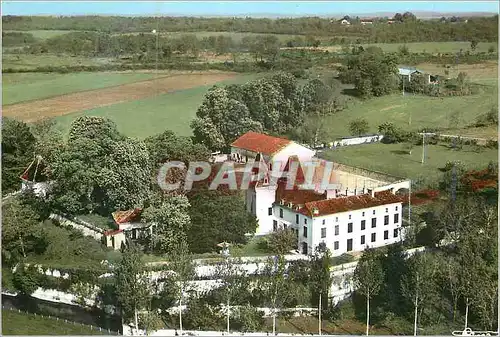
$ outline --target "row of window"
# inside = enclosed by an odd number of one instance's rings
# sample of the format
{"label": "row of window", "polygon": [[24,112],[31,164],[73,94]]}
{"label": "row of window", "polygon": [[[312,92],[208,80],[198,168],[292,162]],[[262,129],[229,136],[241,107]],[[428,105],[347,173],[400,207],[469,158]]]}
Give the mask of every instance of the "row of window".
{"label": "row of window", "polygon": [[[326,228],[321,228],[321,238],[326,238]],[[352,233],[353,231],[353,223],[348,223],[348,233]],[[376,218],[372,218],[371,223],[371,228],[376,228]],[[335,225],[334,230],[334,235],[339,235],[339,225]],[[365,230],[366,226],[366,220],[362,220],[361,223],[361,230]],[[399,221],[399,214],[394,214],[394,223],[398,223]],[[389,223],[389,216],[385,216],[384,219],[384,225],[388,225]]]}
{"label": "row of window", "polygon": [[[385,215],[384,218],[384,225],[388,225],[389,223],[389,215]],[[394,214],[394,223],[398,223],[399,219],[399,213],[395,213],[397,214]],[[376,218],[372,218],[372,228],[376,228]],[[361,221],[362,226],[362,230],[364,230],[365,223],[366,219]],[[296,224],[299,224],[299,214],[296,214]],[[274,209],[270,208],[269,209],[268,215],[272,215],[273,214],[273,210]],[[280,208],[280,218],[283,218],[283,209]],[[326,224],[326,220],[324,219],[323,218],[322,223],[324,225]],[[304,218],[304,224],[307,224],[307,218]],[[361,213],[364,217],[365,213],[365,212]],[[336,222],[338,222],[338,217],[336,217]],[[396,205],[396,210],[397,212],[398,208]],[[375,210],[373,210],[373,214],[375,214]],[[349,219],[351,219],[351,215],[349,215]],[[352,223],[349,224],[352,226]],[[388,210],[386,207],[386,211]]]}
{"label": "row of window", "polygon": [[[347,242],[347,251],[352,251],[353,249],[353,239],[348,239]],[[389,231],[385,230],[387,231],[384,231],[384,240],[388,240],[389,236]],[[371,236],[371,241],[372,243],[376,241],[376,233],[372,233]],[[365,244],[365,235],[360,236],[360,244]],[[334,250],[338,250],[339,248],[339,241],[335,241],[334,244]],[[393,235],[394,239],[398,237],[398,229],[394,229]]]}

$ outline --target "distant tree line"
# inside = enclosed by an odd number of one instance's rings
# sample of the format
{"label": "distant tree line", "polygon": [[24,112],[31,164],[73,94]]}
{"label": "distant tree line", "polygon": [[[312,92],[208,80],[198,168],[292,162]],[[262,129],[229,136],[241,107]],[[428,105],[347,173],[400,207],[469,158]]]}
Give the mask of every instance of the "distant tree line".
{"label": "distant tree line", "polygon": [[3,30],[72,30],[110,32],[150,32],[154,29],[158,29],[163,32],[194,32],[198,31],[221,32],[242,32],[266,34],[288,34],[322,36],[355,36],[365,38],[365,42],[382,43],[437,41],[462,41],[474,38],[480,41],[498,41],[498,16],[469,18],[467,22],[457,20],[453,22],[437,20],[417,20],[411,12],[394,16],[395,24],[387,24],[385,19],[378,20],[372,25],[353,24],[348,26],[341,25],[339,21],[334,19],[313,17],[272,19],[266,18],[224,18],[162,17],[158,19],[151,17],[118,17],[88,16],[78,17],[2,16]]}

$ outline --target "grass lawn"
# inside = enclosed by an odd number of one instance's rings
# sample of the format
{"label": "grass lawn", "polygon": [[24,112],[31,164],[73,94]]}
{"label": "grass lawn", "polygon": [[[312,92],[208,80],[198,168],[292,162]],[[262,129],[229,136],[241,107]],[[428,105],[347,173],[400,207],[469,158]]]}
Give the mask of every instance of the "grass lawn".
{"label": "grass lawn", "polygon": [[128,73],[101,72],[97,73],[85,72],[79,73],[64,74],[50,73],[13,73],[3,74],[2,79],[3,84],[2,99],[2,104],[5,105],[66,94],[82,91],[97,89],[150,79],[156,76],[152,73]]}
{"label": "grass lawn", "polygon": [[[452,53],[459,52],[461,48],[464,52],[470,49],[470,42],[451,41],[449,42],[419,42],[407,43],[406,45],[411,53],[418,53],[422,52],[435,53]],[[382,48],[386,52],[397,52],[400,46],[405,45],[404,43],[377,43],[373,44],[364,44],[363,47],[376,46]],[[491,42],[480,42],[477,46],[475,52],[488,52],[488,50],[492,45],[498,52],[498,44]]]}
{"label": "grass lawn", "polygon": [[80,56],[76,56],[48,54],[33,55],[31,54],[8,54],[4,53],[2,56],[2,69],[12,68],[17,69],[32,69],[45,66],[66,66],[87,65],[85,66],[99,65],[111,63],[116,59],[112,58],[91,58]]}
{"label": "grass lawn", "polygon": [[27,33],[31,34],[37,39],[47,39],[52,37],[70,33],[71,32],[73,31],[69,30],[39,30],[19,31],[14,31],[10,30],[8,31],[4,31],[7,33],[12,32],[16,32]]}
{"label": "grass lawn", "polygon": [[95,214],[85,214],[83,215],[78,215],[77,218],[94,225],[104,230],[117,229],[117,225],[115,224],[111,218],[105,217]]}
{"label": "grass lawn", "polygon": [[42,317],[37,315],[17,312],[5,309],[2,312],[2,335],[107,335],[108,333],[104,331],[100,332],[98,328],[91,328],[85,325],[69,323],[65,323],[64,320],[58,320],[54,318]]}
{"label": "grass lawn", "polygon": [[[416,130],[424,127],[435,128],[450,128],[455,126],[450,123],[451,117],[456,114],[460,117],[458,127],[464,127],[475,121],[478,116],[487,112],[492,108],[498,106],[498,85],[483,85],[481,88],[482,92],[476,95],[438,98],[426,96],[408,94],[403,97],[401,93],[369,99],[364,101],[358,100],[345,110],[325,118],[325,127],[331,139],[349,136],[349,123],[358,118],[365,118],[369,125],[369,132],[373,133],[377,132],[379,124],[390,122],[405,129]],[[409,124],[411,116],[411,126]]]}
{"label": "grass lawn", "polygon": [[465,165],[470,168],[482,168],[486,167],[489,161],[498,162],[498,149],[486,149],[478,153],[473,151],[472,147],[468,146],[464,146],[462,151],[456,151],[449,148],[447,144],[442,144],[426,146],[426,157],[424,165],[421,163],[422,153],[422,146],[414,146],[411,156],[404,151],[402,144],[386,144],[376,143],[372,144],[353,146],[348,146],[334,150],[329,150],[322,153],[322,157],[340,163],[364,168],[413,179],[424,179],[426,183],[434,182],[441,178],[442,174],[438,169],[444,167],[447,161],[459,160]]}
{"label": "grass lawn", "polygon": [[[79,112],[57,117],[57,119],[64,130],[68,130],[71,123],[75,118],[85,115],[106,117],[114,121],[117,125],[119,130],[127,136],[131,137],[144,138],[164,131],[168,129],[175,131],[178,135],[191,136],[191,129],[189,125],[195,115],[198,108],[202,101],[205,94],[212,85],[207,85],[165,94],[159,96],[107,106],[86,111]],[[245,74],[231,80],[221,82],[221,84],[244,83],[262,75],[256,74]]]}
{"label": "grass lawn", "polygon": [[240,246],[236,246],[230,247],[230,251],[231,255],[244,257],[251,256],[267,256],[273,253],[263,245],[261,247],[260,243],[267,238],[261,236],[259,237],[253,237],[244,245]]}
{"label": "grass lawn", "polygon": [[[317,317],[308,316],[303,317],[295,317],[288,319],[277,319],[277,331],[280,333],[292,333],[307,334],[312,333],[316,335],[318,334],[319,323]],[[336,323],[323,320],[322,325],[322,334],[328,334],[355,335],[364,335],[366,332],[366,325],[363,323],[353,319],[345,319],[334,322]],[[389,335],[393,334],[389,328],[373,326],[370,330],[370,334],[375,335]],[[264,332],[272,332],[272,319],[266,319],[266,327]]]}

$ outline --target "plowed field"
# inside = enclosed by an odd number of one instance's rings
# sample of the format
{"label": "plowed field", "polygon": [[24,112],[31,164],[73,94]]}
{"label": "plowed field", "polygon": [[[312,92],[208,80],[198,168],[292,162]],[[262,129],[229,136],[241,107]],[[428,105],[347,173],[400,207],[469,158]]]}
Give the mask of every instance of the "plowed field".
{"label": "plowed field", "polygon": [[75,93],[44,99],[4,106],[1,113],[5,116],[17,118],[27,122],[31,122],[48,117],[54,117],[72,113],[129,101],[137,100],[170,92],[208,85],[233,78],[238,74],[234,73],[211,73],[197,73],[176,75],[150,80],[132,83],[108,88]]}

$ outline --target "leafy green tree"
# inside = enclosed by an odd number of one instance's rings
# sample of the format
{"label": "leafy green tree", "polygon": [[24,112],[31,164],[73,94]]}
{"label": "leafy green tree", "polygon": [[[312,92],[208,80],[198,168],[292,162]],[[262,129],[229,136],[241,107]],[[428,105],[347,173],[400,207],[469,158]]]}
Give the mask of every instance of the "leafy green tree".
{"label": "leafy green tree", "polygon": [[369,125],[367,120],[363,118],[359,118],[355,120],[354,120],[349,123],[349,130],[351,134],[351,135],[360,136],[367,133],[369,129]]}
{"label": "leafy green tree", "polygon": [[202,144],[194,144],[190,138],[176,135],[173,131],[167,130],[162,133],[146,138],[145,143],[147,147],[152,168],[156,168],[160,165],[168,161],[181,161],[187,164],[192,161],[208,161],[211,152]]}
{"label": "leafy green tree", "polygon": [[161,254],[170,253],[174,250],[178,243],[186,240],[188,231],[191,223],[190,222],[189,210],[190,206],[189,201],[185,195],[168,195],[159,193],[153,196],[150,206],[144,209],[141,216],[141,220],[145,223],[154,224],[153,233],[150,239],[150,245],[154,251]]}
{"label": "leafy green tree", "polygon": [[310,282],[311,289],[311,293],[313,296],[313,303],[315,298],[317,298],[318,304],[319,333],[321,336],[322,324],[321,318],[323,311],[327,311],[329,306],[329,293],[330,287],[333,281],[331,274],[331,254],[328,248],[324,245],[320,245],[315,249],[315,253],[311,260],[311,284]]}
{"label": "leafy green tree", "polygon": [[494,323],[496,319],[495,310],[497,307],[497,297],[496,293],[497,289],[496,281],[498,277],[497,263],[498,259],[497,253],[498,249],[497,237],[498,233],[497,227],[498,215],[496,211],[496,205],[492,205],[488,203],[482,198],[477,198],[476,203],[472,206],[474,210],[474,216],[468,221],[464,222],[459,231],[459,235],[456,241],[456,245],[459,256],[460,265],[467,266],[461,270],[460,290],[466,305],[474,315],[476,324],[489,329],[494,327]]}
{"label": "leafy green tree", "polygon": [[425,253],[416,253],[408,259],[408,272],[403,276],[401,285],[402,287],[402,295],[409,301],[413,303],[414,313],[414,335],[416,335],[419,318],[424,314],[424,310],[437,298],[437,274],[439,270],[439,266],[436,262],[436,259],[431,256],[431,254],[423,252]]}
{"label": "leafy green tree", "polygon": [[472,40],[470,44],[470,47],[472,51],[475,51],[477,47],[478,43],[478,41],[476,40]]}
{"label": "leafy green tree", "polygon": [[20,177],[23,172],[33,160],[35,157],[35,144],[36,140],[27,124],[10,118],[4,117],[2,121],[2,193],[3,195],[20,189],[21,184]]}
{"label": "leafy green tree", "polygon": [[302,103],[304,111],[308,114],[315,112],[321,108],[321,107],[329,102],[333,95],[333,90],[327,85],[319,79],[312,79],[303,86],[301,91]]}
{"label": "leafy green tree", "polygon": [[388,122],[381,124],[378,128],[378,132],[384,136],[382,140],[382,142],[387,144],[400,142],[401,138],[401,132],[393,123],[389,123]]}
{"label": "leafy green tree", "polygon": [[269,242],[269,246],[272,252],[279,255],[285,255],[289,253],[293,249],[298,245],[297,240],[294,230],[287,228],[289,229],[281,229],[277,231],[272,233]]}
{"label": "leafy green tree", "polygon": [[366,98],[372,96],[382,96],[394,92],[398,87],[397,64],[397,60],[395,56],[388,54],[384,54],[380,48],[370,47],[358,54],[349,56],[339,75],[343,80],[354,84],[360,96]]}
{"label": "leafy green tree", "polygon": [[407,45],[403,45],[398,48],[399,54],[400,54],[404,56],[408,56],[410,53],[409,49]]}
{"label": "leafy green tree", "polygon": [[416,74],[412,76],[408,87],[407,88],[408,91],[421,94],[425,93],[426,89],[428,85],[426,76],[422,74]]}
{"label": "leafy green tree", "polygon": [[378,254],[372,249],[367,248],[364,252],[355,269],[353,277],[356,291],[366,297],[367,311],[366,335],[369,335],[370,319],[370,299],[374,296],[378,294],[381,288],[384,277],[384,272]]}
{"label": "leafy green tree", "polygon": [[251,118],[248,108],[242,103],[230,97],[229,91],[225,88],[215,86],[209,90],[197,112],[197,116],[191,124],[196,142],[203,144],[208,148],[214,151],[223,149],[241,135],[248,131],[262,131],[262,126]]}
{"label": "leafy green tree", "polygon": [[29,296],[35,292],[39,287],[41,283],[40,280],[40,275],[38,271],[35,267],[31,266],[27,266],[24,264],[18,264],[16,270],[13,275],[13,285],[16,290],[23,296]]}
{"label": "leafy green tree", "polygon": [[146,308],[151,298],[151,287],[148,276],[146,272],[144,263],[141,259],[141,253],[138,246],[129,241],[128,246],[122,250],[122,257],[114,272],[116,291],[119,305],[122,311],[123,316],[127,320],[134,318],[135,328],[138,329],[138,311]]}
{"label": "leafy green tree", "polygon": [[220,35],[216,37],[215,46],[215,50],[217,54],[225,54],[230,52],[232,48],[234,43],[231,37],[231,36]]}
{"label": "leafy green tree", "polygon": [[239,296],[241,295],[248,286],[246,271],[241,266],[242,261],[238,259],[225,258],[223,262],[217,265],[216,270],[217,279],[220,280],[222,289],[224,302],[226,305],[226,325],[227,333],[230,334],[230,327],[231,305],[232,303],[237,301]]}
{"label": "leafy green tree", "polygon": [[169,255],[169,266],[172,273],[173,289],[179,308],[179,319],[180,335],[182,335],[183,326],[182,315],[182,308],[186,294],[190,289],[190,281],[192,281],[195,275],[195,269],[192,256],[189,252],[187,243],[183,240],[177,242],[177,244]]}
{"label": "leafy green tree", "polygon": [[158,313],[154,311],[149,310],[145,312],[144,312],[139,315],[139,326],[140,328],[145,330],[146,331],[146,335],[151,335],[149,334],[153,332],[164,327],[164,324]]}
{"label": "leafy green tree", "polygon": [[[221,318],[219,314],[202,298],[194,298],[190,299],[185,314],[185,323],[186,327],[193,329],[200,330],[213,330],[218,331],[222,329]],[[180,333],[182,336],[182,327]]]}
{"label": "leafy green tree", "polygon": [[286,269],[286,262],[283,255],[279,255],[277,256],[268,258],[263,268],[257,283],[257,288],[266,306],[270,308],[273,320],[273,325],[272,332],[274,336],[276,333],[276,317],[278,312],[293,294],[290,290],[292,285],[288,280]]}
{"label": "leafy green tree", "polygon": [[12,265],[21,258],[26,258],[28,253],[33,249],[33,243],[29,241],[37,231],[36,227],[39,221],[37,214],[32,208],[24,204],[16,197],[12,198],[2,202],[2,254],[4,261],[7,265]]}
{"label": "leafy green tree", "polygon": [[263,313],[258,310],[247,303],[246,305],[239,307],[239,314],[235,321],[235,326],[238,331],[246,332],[250,332],[261,331],[261,330],[265,323],[265,321],[263,317]]}
{"label": "leafy green tree", "polygon": [[232,193],[224,194],[218,191],[198,190],[188,194],[190,204],[189,213],[191,224],[187,232],[187,238],[190,249],[193,253],[213,252],[217,244],[223,241],[230,242],[234,244],[244,244],[247,240],[244,234],[256,232],[257,222],[254,216],[247,212],[243,201]]}
{"label": "leafy green tree", "polygon": [[44,170],[45,175],[50,177],[51,164],[57,160],[57,156],[65,150],[65,145],[63,133],[59,128],[54,118],[46,118],[36,122],[31,125],[32,132],[36,140],[35,147],[35,152],[43,158],[44,163],[46,163]]}
{"label": "leafy green tree", "polygon": [[401,244],[394,244],[389,246],[388,245],[387,256],[382,258],[382,266],[384,273],[384,281],[378,296],[384,300],[378,302],[380,302],[386,305],[387,311],[395,314],[404,313],[406,308],[404,299],[401,293],[401,282],[403,275],[405,275],[407,270],[406,255]]}
{"label": "leafy green tree", "polygon": [[118,209],[124,210],[136,207],[141,207],[149,194],[150,176],[149,155],[144,142],[125,138],[117,131],[116,126],[112,121],[98,117],[80,117],[73,122],[68,141],[63,152],[59,154],[51,166],[52,175],[55,181],[50,198],[51,204],[56,208],[72,214],[91,212],[97,212],[106,215]]}

